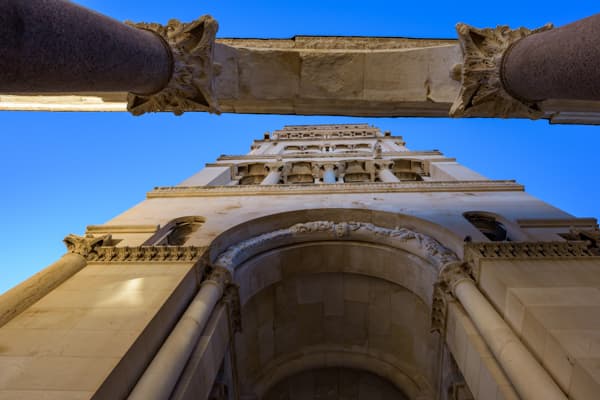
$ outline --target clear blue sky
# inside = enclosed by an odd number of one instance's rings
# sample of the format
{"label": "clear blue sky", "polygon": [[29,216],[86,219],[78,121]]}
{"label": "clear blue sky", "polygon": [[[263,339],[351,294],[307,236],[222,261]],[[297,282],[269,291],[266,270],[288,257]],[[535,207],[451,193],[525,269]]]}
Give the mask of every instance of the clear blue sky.
{"label": "clear blue sky", "polygon": [[[60,240],[69,233],[83,234],[86,225],[102,223],[144,199],[145,193],[154,187],[177,184],[222,154],[247,153],[252,140],[284,125],[359,121],[371,123],[405,137],[409,148],[416,150],[439,149],[469,167],[493,179],[515,179],[526,186],[528,192],[579,217],[599,217],[598,196],[597,157],[600,140],[600,127],[578,126],[551,126],[546,121],[421,119],[411,118],[355,118],[240,115],[212,115],[192,113],[179,117],[163,114],[134,117],[124,113],[46,113],[0,112],[1,146],[0,169],[3,177],[0,210],[3,225],[0,231],[0,294],[57,259],[66,250]],[[569,2],[559,1],[446,2],[356,1],[187,1],[86,0],[79,3],[120,20],[165,22],[172,17],[187,21],[206,13],[212,14],[220,23],[219,37],[287,38],[297,34],[320,35],[357,35],[455,38],[454,24],[464,22],[481,27],[499,25],[538,27],[548,22],[560,26],[600,11],[598,0]]]}

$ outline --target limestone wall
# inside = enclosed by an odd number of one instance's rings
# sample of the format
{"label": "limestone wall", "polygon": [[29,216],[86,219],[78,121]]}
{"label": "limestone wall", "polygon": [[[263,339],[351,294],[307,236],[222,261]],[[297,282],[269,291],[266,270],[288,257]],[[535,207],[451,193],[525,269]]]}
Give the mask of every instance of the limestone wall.
{"label": "limestone wall", "polygon": [[598,259],[584,260],[580,259],[564,260],[523,260],[483,261],[481,265],[480,286],[487,296],[535,356],[548,370],[562,389],[570,398],[580,400],[597,399],[600,392],[600,263]]}
{"label": "limestone wall", "polygon": [[129,391],[168,333],[196,289],[197,281],[189,263],[155,264],[96,264],[92,263],[1,328],[0,333],[0,399],[89,399],[95,392],[101,398],[123,398]]}

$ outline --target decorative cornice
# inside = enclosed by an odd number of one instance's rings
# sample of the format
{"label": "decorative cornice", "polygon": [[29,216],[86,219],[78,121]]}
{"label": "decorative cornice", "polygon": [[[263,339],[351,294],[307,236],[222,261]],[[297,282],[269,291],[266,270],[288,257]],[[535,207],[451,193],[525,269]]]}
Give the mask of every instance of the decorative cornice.
{"label": "decorative cornice", "polygon": [[456,25],[463,56],[461,79],[461,89],[459,95],[450,109],[450,116],[457,117],[470,116],[474,115],[505,118],[518,116],[527,118],[536,119],[543,117],[544,113],[534,104],[527,103],[512,96],[506,91],[502,81],[501,72],[503,56],[515,42],[530,35],[552,29],[552,25],[548,24],[540,28],[532,30],[522,27],[513,31],[507,26],[480,29],[461,23]]}
{"label": "decorative cornice", "polygon": [[546,218],[542,219],[538,218],[539,219],[519,219],[515,222],[522,228],[546,228],[550,227],[557,228],[555,227],[564,228],[577,227],[592,228],[597,227],[598,222],[596,218],[570,218],[552,219]]}
{"label": "decorative cornice", "polygon": [[90,234],[83,237],[72,234],[70,234],[64,238],[63,241],[66,246],[69,253],[78,254],[85,258],[93,257],[99,250],[102,245],[108,243],[111,239],[111,235],[94,236]]}
{"label": "decorative cornice", "polygon": [[476,263],[483,259],[494,259],[537,258],[550,259],[561,258],[584,257],[591,257],[596,256],[590,251],[588,243],[581,241],[561,241],[559,242],[477,242],[466,243],[464,253],[467,261]]}
{"label": "decorative cornice", "polygon": [[96,248],[95,252],[89,254],[87,257],[88,262],[113,263],[170,262],[197,262],[203,255],[208,247],[184,246],[148,246],[122,247],[106,246]]}
{"label": "decorative cornice", "polygon": [[464,257],[467,262],[472,265],[474,278],[478,279],[479,275],[480,265],[483,260],[558,260],[569,259],[596,258],[600,260],[600,256],[596,255],[590,247],[590,243],[583,241],[563,241],[561,242],[478,242],[466,243],[464,249]]}
{"label": "decorative cornice", "polygon": [[301,195],[364,193],[403,193],[426,192],[501,192],[524,191],[524,187],[512,181],[499,181],[486,180],[482,181],[412,181],[392,183],[375,182],[363,183],[324,184],[252,185],[218,186],[181,186],[157,187],[147,193],[147,198],[188,197],[211,197],[277,195]]}
{"label": "decorative cornice", "polygon": [[[352,158],[363,157],[367,159],[372,159],[372,151],[354,151],[347,153],[319,153],[297,154],[292,153],[284,154],[265,154],[229,155],[221,155],[216,161],[239,160],[251,160],[276,159],[280,157],[285,160],[285,159],[324,158]],[[409,158],[417,156],[442,156],[443,154],[438,151],[409,151],[405,152],[383,152],[382,157],[390,157]],[[437,162],[456,161],[456,158],[441,157],[434,159],[427,159],[427,161]],[[215,163],[210,163],[206,165],[211,165]]]}
{"label": "decorative cornice", "polygon": [[433,238],[424,234],[405,228],[396,228],[390,229],[363,222],[354,222],[313,221],[295,224],[290,227],[262,234],[233,245],[223,252],[212,265],[232,271],[247,258],[257,251],[263,251],[269,247],[315,240],[351,240],[385,244],[417,254],[428,261],[441,270],[444,266],[450,263],[458,262],[456,255],[450,250],[442,245]]}
{"label": "decorative cornice", "polygon": [[132,225],[88,225],[86,228],[86,233],[93,234],[113,234],[117,233],[121,234],[136,233],[155,233],[159,229],[159,225]]}
{"label": "decorative cornice", "polygon": [[133,115],[141,115],[148,112],[171,111],[176,115],[180,115],[186,111],[205,111],[220,114],[219,107],[214,87],[215,76],[218,75],[220,66],[214,63],[214,45],[218,24],[209,14],[189,23],[182,23],[175,19],[170,20],[166,26],[156,23],[129,23],[134,27],[151,31],[160,36],[166,43],[170,49],[173,65],[173,70],[170,80],[162,90],[154,94],[144,95],[129,93],[127,108]]}

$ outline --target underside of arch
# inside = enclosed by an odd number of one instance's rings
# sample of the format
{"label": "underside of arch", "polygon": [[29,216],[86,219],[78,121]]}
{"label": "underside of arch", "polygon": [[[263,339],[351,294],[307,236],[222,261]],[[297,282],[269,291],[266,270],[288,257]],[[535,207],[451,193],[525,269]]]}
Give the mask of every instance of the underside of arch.
{"label": "underside of arch", "polygon": [[242,320],[242,333],[236,336],[235,347],[238,374],[243,394],[263,398],[289,384],[295,375],[312,376],[327,368],[358,370],[376,376],[394,386],[398,392],[411,399],[432,397],[436,390],[440,341],[439,334],[430,332],[431,310],[433,287],[443,266],[458,260],[455,254],[432,237],[412,229],[400,226],[384,227],[369,222],[351,221],[318,220],[298,223],[252,236],[232,244],[213,259],[212,267],[230,270],[234,282],[239,286]]}

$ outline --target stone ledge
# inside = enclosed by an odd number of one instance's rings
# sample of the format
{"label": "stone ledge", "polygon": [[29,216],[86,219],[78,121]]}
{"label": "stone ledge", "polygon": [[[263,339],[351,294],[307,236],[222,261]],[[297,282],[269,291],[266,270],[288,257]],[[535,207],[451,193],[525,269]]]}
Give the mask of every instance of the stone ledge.
{"label": "stone ledge", "polygon": [[377,193],[399,193],[442,192],[523,192],[525,187],[512,180],[501,180],[491,181],[485,180],[483,181],[449,181],[445,182],[437,181],[386,183],[353,183],[331,184],[282,185],[252,185],[230,186],[179,186],[157,187],[147,193],[147,198],[186,197],[212,197],[262,195],[294,195],[305,194],[309,195],[322,194]]}
{"label": "stone ledge", "polygon": [[[245,160],[264,159],[271,160],[280,156],[283,159],[292,159],[299,158],[303,159],[308,158],[342,158],[357,157],[372,158],[373,154],[370,150],[368,151],[359,151],[344,153],[320,153],[298,154],[291,153],[287,154],[280,154],[276,155],[270,154],[264,154],[232,155],[221,155],[216,161],[241,160]],[[405,152],[382,152],[382,157],[397,157],[408,158],[416,156],[443,156],[439,151],[424,151],[420,152],[416,151],[407,151]],[[441,157],[434,159],[427,159],[427,161],[439,162],[442,161],[456,161],[456,158]],[[314,139],[317,141],[322,142],[323,140]]]}
{"label": "stone ledge", "polygon": [[548,242],[486,242],[466,243],[464,249],[464,260],[471,265],[474,277],[478,281],[480,268],[483,261],[516,260],[563,260],[592,259],[600,261],[600,257],[591,248],[590,243],[586,241],[552,241]]}

